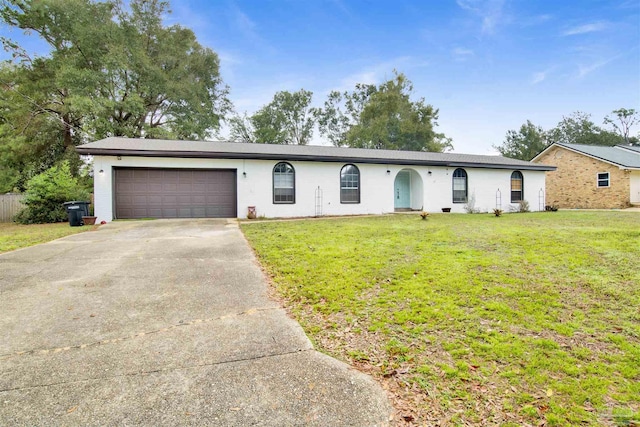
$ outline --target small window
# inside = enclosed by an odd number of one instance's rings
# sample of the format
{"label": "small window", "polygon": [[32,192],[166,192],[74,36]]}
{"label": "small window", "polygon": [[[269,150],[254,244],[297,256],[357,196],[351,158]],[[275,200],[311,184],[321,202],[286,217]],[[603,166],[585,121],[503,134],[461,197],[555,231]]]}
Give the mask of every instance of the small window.
{"label": "small window", "polygon": [[281,162],[276,164],[273,170],[273,204],[291,204],[295,203],[295,170],[289,163]]}
{"label": "small window", "polygon": [[343,166],[340,173],[340,203],[360,203],[360,178],[359,169],[354,165],[348,164]]}
{"label": "small window", "polygon": [[515,203],[523,201],[523,174],[518,171],[514,171],[511,176],[511,203]]}
{"label": "small window", "polygon": [[597,176],[597,187],[609,187],[610,185],[610,179],[609,174],[610,173],[607,172],[603,173],[598,173]]}
{"label": "small window", "polygon": [[453,203],[467,203],[467,187],[468,189],[467,180],[467,172],[463,169],[459,168],[454,171],[453,176]]}

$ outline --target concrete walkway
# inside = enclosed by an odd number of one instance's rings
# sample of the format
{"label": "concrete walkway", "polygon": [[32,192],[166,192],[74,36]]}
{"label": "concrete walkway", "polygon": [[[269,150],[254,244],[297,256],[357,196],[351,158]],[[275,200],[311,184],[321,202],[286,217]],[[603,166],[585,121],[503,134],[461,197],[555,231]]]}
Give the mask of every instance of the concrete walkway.
{"label": "concrete walkway", "polygon": [[0,256],[0,425],[124,425],[307,426],[387,426],[391,409],[384,392],[372,379],[327,356],[316,352],[298,324],[267,296],[267,285],[252,253],[234,221],[218,220],[160,220],[112,223],[99,229]]}

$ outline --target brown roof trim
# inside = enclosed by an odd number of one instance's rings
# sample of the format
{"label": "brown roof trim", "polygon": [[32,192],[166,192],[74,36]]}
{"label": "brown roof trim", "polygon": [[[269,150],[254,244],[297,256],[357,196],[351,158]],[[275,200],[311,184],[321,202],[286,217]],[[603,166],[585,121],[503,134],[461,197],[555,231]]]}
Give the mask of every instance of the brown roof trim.
{"label": "brown roof trim", "polygon": [[524,170],[551,171],[556,169],[556,166],[542,165],[518,165],[466,162],[452,162],[432,160],[386,159],[340,156],[328,156],[289,154],[261,153],[239,153],[221,152],[150,150],[140,150],[93,148],[79,146],[75,148],[78,153],[86,155],[150,157],[193,158],[232,159],[277,160],[331,162],[371,164],[430,166],[461,167],[486,168],[497,169]]}

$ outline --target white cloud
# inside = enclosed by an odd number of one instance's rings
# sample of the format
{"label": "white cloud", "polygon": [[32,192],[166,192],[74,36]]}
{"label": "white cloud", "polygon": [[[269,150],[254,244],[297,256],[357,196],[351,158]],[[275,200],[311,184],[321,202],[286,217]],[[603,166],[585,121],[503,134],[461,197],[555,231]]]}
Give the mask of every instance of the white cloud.
{"label": "white cloud", "polygon": [[241,9],[234,5],[230,9],[233,26],[239,31],[241,35],[249,41],[262,49],[267,50],[270,54],[274,54],[278,51],[266,41],[259,33],[257,24],[245,13]]}
{"label": "white cloud", "polygon": [[234,23],[239,30],[248,38],[254,38],[258,37],[258,36],[255,30],[256,26],[255,22],[247,15],[243,11],[236,7],[234,7],[233,10],[234,19]]}
{"label": "white cloud", "polygon": [[523,27],[527,27],[539,25],[547,22],[553,19],[553,15],[549,14],[541,14],[520,19],[520,23]]}
{"label": "white cloud", "polygon": [[554,65],[542,71],[534,72],[531,78],[530,83],[531,85],[535,85],[544,81],[548,78],[551,73],[559,67],[559,65]]}
{"label": "white cloud", "polygon": [[584,34],[602,31],[608,28],[608,23],[601,21],[599,22],[589,23],[573,27],[566,30],[561,34],[564,36],[568,36]]}
{"label": "white cloud", "polygon": [[338,87],[330,90],[347,91],[352,91],[357,83],[368,84],[377,84],[387,79],[391,78],[394,68],[402,73],[402,67],[409,68],[407,67],[425,66],[429,64],[422,62],[418,62],[409,56],[403,56],[368,66],[341,79]]}
{"label": "white cloud", "polygon": [[453,49],[452,54],[455,60],[458,61],[465,61],[474,55],[474,51],[470,49],[458,47],[458,48]]}
{"label": "white cloud", "polygon": [[543,71],[542,72],[538,72],[534,73],[531,80],[531,84],[534,85],[539,83],[545,80],[547,75],[547,72]]}
{"label": "white cloud", "polygon": [[481,34],[493,34],[496,30],[497,27],[505,21],[504,12],[503,10],[505,1],[503,0],[457,0],[456,2],[459,7],[480,17],[482,22],[481,29]]}
{"label": "white cloud", "polygon": [[577,78],[582,78],[586,76],[596,70],[606,65],[617,58],[615,57],[595,62],[588,65],[582,65],[582,64],[578,66],[578,73]]}

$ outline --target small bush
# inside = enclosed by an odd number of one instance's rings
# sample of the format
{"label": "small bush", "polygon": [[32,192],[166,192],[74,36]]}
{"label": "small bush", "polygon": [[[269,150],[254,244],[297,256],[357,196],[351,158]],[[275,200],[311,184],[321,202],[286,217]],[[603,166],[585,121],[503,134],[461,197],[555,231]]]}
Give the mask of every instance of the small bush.
{"label": "small bush", "polygon": [[530,212],[530,206],[528,201],[524,200],[523,200],[519,202],[518,201],[517,206],[510,206],[509,208],[509,212],[520,213]]}
{"label": "small bush", "polygon": [[476,201],[475,197],[475,193],[473,193],[468,199],[467,203],[464,206],[465,211],[470,214],[475,214],[481,212],[475,206]]}
{"label": "small bush", "polygon": [[78,183],[77,179],[72,176],[68,161],[63,162],[32,178],[27,182],[25,196],[23,203],[26,207],[14,217],[14,221],[23,224],[48,223],[61,222],[67,220],[68,216],[62,203],[75,200],[89,200],[89,191]]}
{"label": "small bush", "polygon": [[429,216],[429,213],[424,211],[420,213],[420,218],[421,216],[422,220],[426,220]]}
{"label": "small bush", "polygon": [[497,208],[493,210],[493,212],[496,217],[500,217],[502,215],[503,211],[502,209],[497,209]]}

